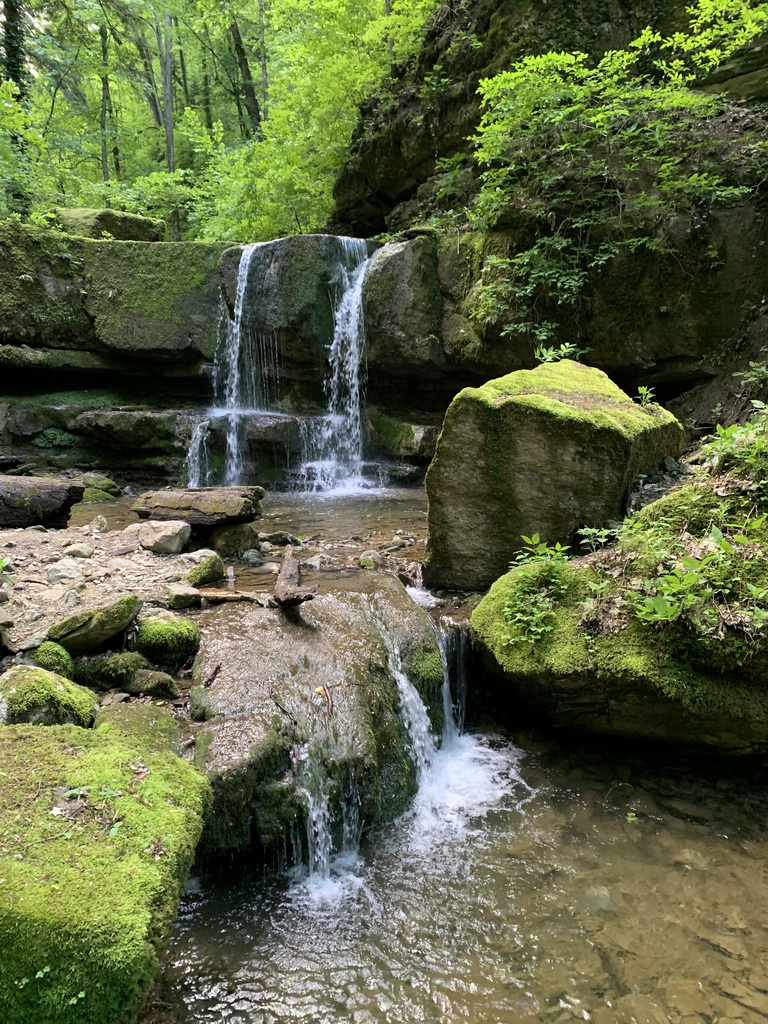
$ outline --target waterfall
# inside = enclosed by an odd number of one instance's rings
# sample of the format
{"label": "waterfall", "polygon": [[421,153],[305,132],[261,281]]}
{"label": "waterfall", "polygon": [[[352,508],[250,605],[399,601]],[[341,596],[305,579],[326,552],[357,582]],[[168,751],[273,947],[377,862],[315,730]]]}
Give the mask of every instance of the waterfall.
{"label": "waterfall", "polygon": [[190,443],[186,459],[188,482],[187,486],[192,487],[208,486],[211,473],[209,443],[209,434],[210,420],[206,419],[196,424],[192,432]]}
{"label": "waterfall", "polygon": [[367,244],[364,240],[343,237],[338,239],[340,249],[338,266],[334,275],[334,334],[328,353],[330,372],[324,384],[328,411],[319,421],[306,420],[302,427],[302,463],[296,474],[296,487],[301,490],[322,491],[357,490],[366,486],[363,474],[363,437],[362,395],[364,384],[365,337],[363,311],[363,287],[369,260]]}
{"label": "waterfall", "polygon": [[427,710],[418,691],[408,677],[403,664],[401,654],[394,639],[382,628],[381,633],[386,647],[388,667],[396,683],[400,698],[402,719],[408,733],[411,750],[417,771],[417,780],[420,787],[426,779],[432,766],[435,752],[435,743]]}
{"label": "waterfall", "polygon": [[443,680],[442,693],[444,712],[443,746],[451,746],[464,731],[464,724],[467,684],[466,672],[468,636],[466,627],[450,619],[441,619],[436,631],[443,667]]}

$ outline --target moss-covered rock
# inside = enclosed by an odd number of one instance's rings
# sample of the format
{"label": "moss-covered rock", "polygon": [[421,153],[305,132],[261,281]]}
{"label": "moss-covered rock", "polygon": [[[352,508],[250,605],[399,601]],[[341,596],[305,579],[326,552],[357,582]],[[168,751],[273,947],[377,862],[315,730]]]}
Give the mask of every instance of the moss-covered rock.
{"label": "moss-covered rock", "polygon": [[217,487],[174,489],[146,492],[141,495],[132,508],[142,519],[185,521],[192,526],[214,527],[251,521],[261,516],[260,500],[264,497],[264,489],[257,486],[234,486],[230,487]]}
{"label": "moss-covered rock", "polygon": [[198,588],[219,582],[226,576],[223,561],[218,554],[213,553],[200,560],[186,576],[184,581],[190,586]]}
{"label": "moss-covered rock", "polygon": [[84,475],[82,478],[86,488],[93,488],[108,493],[116,498],[120,496],[122,492],[119,485],[107,477],[96,475]]}
{"label": "moss-covered rock", "polygon": [[198,626],[189,619],[169,613],[147,617],[141,622],[134,642],[137,651],[143,655],[153,664],[169,667],[179,666],[194,656],[199,647],[201,636]]}
{"label": "moss-covered rock", "polygon": [[126,687],[126,691],[131,694],[148,696],[160,699],[176,699],[179,695],[179,689],[174,677],[164,672],[153,670],[142,669],[137,672]]}
{"label": "moss-covered rock", "polygon": [[683,429],[672,415],[657,407],[636,405],[601,371],[567,360],[520,371],[461,392],[450,405],[427,478],[429,536],[423,576],[428,585],[467,590],[484,589],[504,572],[514,554],[523,546],[522,536],[537,533],[547,542],[571,543],[579,526],[599,527],[622,516],[630,488],[637,475],[657,469],[666,455],[679,455],[684,443]]}
{"label": "moss-covered rock", "polygon": [[0,678],[0,722],[7,724],[28,723],[38,725],[73,724],[84,727],[91,725],[98,703],[94,693],[63,676],[38,667],[17,665],[6,671]]}
{"label": "moss-covered rock", "polygon": [[73,505],[82,500],[84,488],[80,482],[46,477],[20,477],[0,475],[0,527],[24,527],[34,525],[43,525],[57,528],[66,526],[70,511]]}
{"label": "moss-covered rock", "polygon": [[0,905],[0,941],[3,951],[0,993],[3,1024],[115,1024],[134,1020],[158,971],[160,954],[175,917],[179,896],[191,865],[209,795],[208,783],[192,766],[155,743],[156,729],[149,736],[127,730],[106,715],[100,729],[87,731],[68,725],[45,729],[17,726],[0,729],[0,762],[15,784],[0,787],[0,832],[5,837],[0,857],[5,897]]}
{"label": "moss-covered rock", "polygon": [[116,500],[115,496],[109,492],[92,487],[86,487],[82,499],[83,503],[98,503],[111,502]]}
{"label": "moss-covered rock", "polygon": [[178,725],[172,713],[167,709],[151,705],[132,703],[111,704],[99,710],[94,721],[94,729],[107,735],[116,735],[140,749],[169,750],[177,752],[180,736]]}
{"label": "moss-covered rock", "polygon": [[76,662],[74,679],[85,686],[101,690],[117,688],[127,692],[137,673],[142,670],[149,668],[149,661],[136,651],[128,651],[120,653],[81,658]]}
{"label": "moss-covered rock", "polygon": [[111,209],[71,208],[54,208],[52,215],[53,222],[67,234],[95,239],[111,238],[122,241],[161,242],[165,235],[165,222],[159,220]]}
{"label": "moss-covered rock", "polygon": [[44,641],[37,649],[32,652],[31,658],[36,666],[74,680],[74,662],[69,652],[62,646],[52,641]]}
{"label": "moss-covered rock", "polygon": [[135,618],[144,602],[136,595],[124,595],[107,605],[77,613],[55,623],[48,631],[48,639],[56,641],[74,655],[84,654],[95,650],[123,632]]}

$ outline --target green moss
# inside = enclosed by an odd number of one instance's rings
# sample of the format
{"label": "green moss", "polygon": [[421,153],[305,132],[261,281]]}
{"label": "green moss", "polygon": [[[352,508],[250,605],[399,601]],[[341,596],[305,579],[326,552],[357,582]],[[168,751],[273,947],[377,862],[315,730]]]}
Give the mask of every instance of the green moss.
{"label": "green moss", "polygon": [[37,447],[46,448],[68,448],[81,446],[84,442],[82,437],[61,429],[53,427],[48,427],[43,430],[33,438],[31,443]]}
{"label": "green moss", "polygon": [[124,631],[137,615],[143,602],[137,595],[123,595],[104,607],[74,614],[54,624],[48,631],[48,638],[57,641],[75,656],[97,649]]}
{"label": "green moss", "polygon": [[15,785],[0,787],[0,833],[4,836],[0,857],[5,897],[0,903],[0,940],[3,950],[3,970],[0,974],[0,1002],[4,1024],[99,1024],[134,1020],[157,973],[160,955],[176,913],[180,891],[188,875],[209,798],[208,784],[192,767],[169,751],[157,751],[107,724],[93,732],[66,725],[47,729],[12,727],[0,730],[0,763]]}
{"label": "green moss", "polygon": [[191,620],[175,615],[168,614],[144,619],[141,623],[135,641],[136,649],[153,663],[162,666],[179,666],[194,656],[199,646],[201,637],[199,628]]}
{"label": "green moss", "polygon": [[375,412],[369,412],[369,419],[375,433],[380,449],[386,454],[396,457],[402,454],[402,446],[413,437],[412,427],[408,424],[402,423],[383,414]]}
{"label": "green moss", "polygon": [[442,686],[444,677],[442,659],[436,645],[429,647],[417,647],[403,662],[408,677],[418,691],[428,709],[434,735],[441,736],[444,724],[444,709],[442,699]]}
{"label": "green moss", "polygon": [[202,686],[192,686],[189,692],[189,705],[190,717],[195,721],[206,721],[213,717],[214,713],[211,706],[208,690]]}
{"label": "green moss", "polygon": [[160,699],[176,699],[179,695],[179,690],[175,679],[170,675],[164,672],[143,669],[138,671],[127,686],[127,692],[131,694],[148,696]]}
{"label": "green moss", "polygon": [[139,749],[166,750],[176,751],[180,736],[179,729],[173,714],[165,708],[150,705],[130,703],[122,703],[108,706],[99,711],[94,722],[94,728],[106,735],[118,736],[121,741],[129,742]]}
{"label": "green moss", "polygon": [[124,241],[160,242],[165,234],[165,223],[161,220],[149,218],[112,209],[68,208],[54,208],[53,213],[56,224],[65,232],[72,235],[98,239],[108,237]]}
{"label": "green moss", "polygon": [[397,693],[383,671],[372,671],[367,688],[365,719],[369,747],[375,758],[376,771],[369,773],[365,790],[364,819],[371,823],[392,821],[405,812],[418,787],[415,763],[409,754],[410,743],[400,710]]}
{"label": "green moss", "polygon": [[116,688],[128,692],[128,688],[139,671],[149,668],[149,661],[137,652],[119,653],[79,659],[75,666],[75,679],[84,685],[98,689],[105,690]]}
{"label": "green moss", "polygon": [[39,667],[58,674],[70,679],[74,679],[74,662],[68,651],[60,645],[52,641],[44,641],[31,655],[33,663]]}
{"label": "green moss", "polygon": [[223,561],[219,555],[214,554],[203,559],[185,576],[185,581],[188,585],[199,588],[218,582],[224,578],[225,574]]}
{"label": "green moss", "polygon": [[83,494],[82,503],[102,503],[115,501],[116,497],[111,493],[91,487],[87,487]]}
{"label": "green moss", "polygon": [[0,676],[0,710],[5,706],[4,713],[0,713],[0,718],[9,724],[28,723],[39,725],[74,724],[84,727],[90,726],[98,703],[94,693],[63,676],[37,667],[19,665],[13,667]]}
{"label": "green moss", "polygon": [[97,475],[85,475],[82,479],[87,488],[93,488],[100,491],[105,492],[115,497],[119,497],[122,492],[118,484],[108,478]]}

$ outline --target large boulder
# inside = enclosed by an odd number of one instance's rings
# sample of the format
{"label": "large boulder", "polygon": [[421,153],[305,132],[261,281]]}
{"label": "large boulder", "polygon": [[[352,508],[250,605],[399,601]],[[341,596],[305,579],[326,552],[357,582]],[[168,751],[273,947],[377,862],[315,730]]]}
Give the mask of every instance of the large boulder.
{"label": "large boulder", "polygon": [[161,521],[150,521],[141,524],[139,537],[142,548],[161,554],[179,554],[191,538],[191,527],[188,522],[171,520]]}
{"label": "large boulder", "polygon": [[523,547],[522,536],[538,533],[545,542],[571,543],[579,527],[600,527],[624,514],[627,495],[636,476],[658,469],[665,456],[678,456],[684,446],[684,432],[674,416],[657,406],[640,407],[598,370],[567,360],[512,374],[460,392],[449,407],[427,479],[429,536],[423,577],[428,586],[477,591],[486,588],[506,570],[512,556]]}
{"label": "large boulder", "polygon": [[82,500],[85,489],[83,482],[55,478],[2,476],[0,478],[0,527],[25,527],[35,525],[42,525],[61,528],[66,527],[71,507]]}
{"label": "large boulder", "polygon": [[96,239],[102,239],[110,237],[115,240],[127,241],[158,242],[163,241],[165,234],[165,225],[164,221],[110,209],[76,208],[54,208],[53,213],[53,221],[61,230],[70,235],[81,236]]}
{"label": "large boulder", "polygon": [[162,949],[175,918],[179,897],[191,866],[208,800],[208,783],[194,768],[166,748],[176,730],[171,714],[144,707],[128,717],[124,712],[102,713],[99,728],[12,726],[0,727],[0,764],[13,784],[0,786],[0,831],[3,837],[3,898],[0,902],[0,941],[3,951],[3,969],[0,973],[0,1002],[4,1024],[110,1024],[135,1020],[157,972]]}
{"label": "large boulder", "polygon": [[235,486],[229,487],[190,488],[173,490],[152,491],[142,494],[132,508],[142,519],[183,521],[194,527],[210,527],[249,522],[261,516],[260,501],[265,492],[263,488],[256,486]]}
{"label": "large boulder", "polygon": [[324,785],[332,822],[340,824],[345,792],[359,792],[361,823],[391,820],[402,812],[415,789],[415,767],[408,755],[408,735],[402,719],[395,673],[401,663],[426,703],[437,735],[442,726],[442,666],[434,632],[426,613],[410,599],[399,582],[389,575],[370,573],[302,606],[301,613],[285,614],[276,608],[223,604],[204,610],[199,618],[204,640],[194,665],[190,707],[194,716],[208,721],[197,737],[196,760],[210,775],[216,804],[202,843],[208,852],[247,846],[253,842],[269,848],[282,842],[289,822],[302,819],[302,793]]}

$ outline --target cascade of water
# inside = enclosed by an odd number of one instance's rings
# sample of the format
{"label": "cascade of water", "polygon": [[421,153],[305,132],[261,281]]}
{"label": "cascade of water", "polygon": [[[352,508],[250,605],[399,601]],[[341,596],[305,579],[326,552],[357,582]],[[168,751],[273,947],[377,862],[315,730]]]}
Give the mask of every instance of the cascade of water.
{"label": "cascade of water", "polygon": [[403,664],[401,654],[394,639],[383,628],[381,632],[385,644],[389,670],[395,680],[400,698],[402,719],[408,733],[412,753],[417,769],[417,780],[420,787],[426,779],[432,766],[435,752],[435,741],[431,731],[431,725],[426,708],[416,688],[408,677]]}
{"label": "cascade of water", "polygon": [[211,471],[210,463],[209,434],[210,420],[206,419],[196,424],[193,430],[186,459],[188,482],[188,487],[199,487],[208,485]]}
{"label": "cascade of water", "polygon": [[467,684],[466,669],[467,658],[468,632],[465,626],[445,617],[436,629],[443,667],[443,680],[442,693],[445,716],[443,734],[443,746],[449,746],[463,733],[465,712]]}
{"label": "cascade of water", "polygon": [[326,381],[327,413],[318,421],[306,421],[302,430],[303,458],[296,476],[296,486],[302,490],[326,491],[337,490],[356,490],[364,487],[362,394],[364,385],[364,361],[365,339],[363,311],[363,287],[368,264],[367,243],[363,240],[343,237],[339,239],[339,263],[334,279],[334,335],[329,350],[330,375]]}

